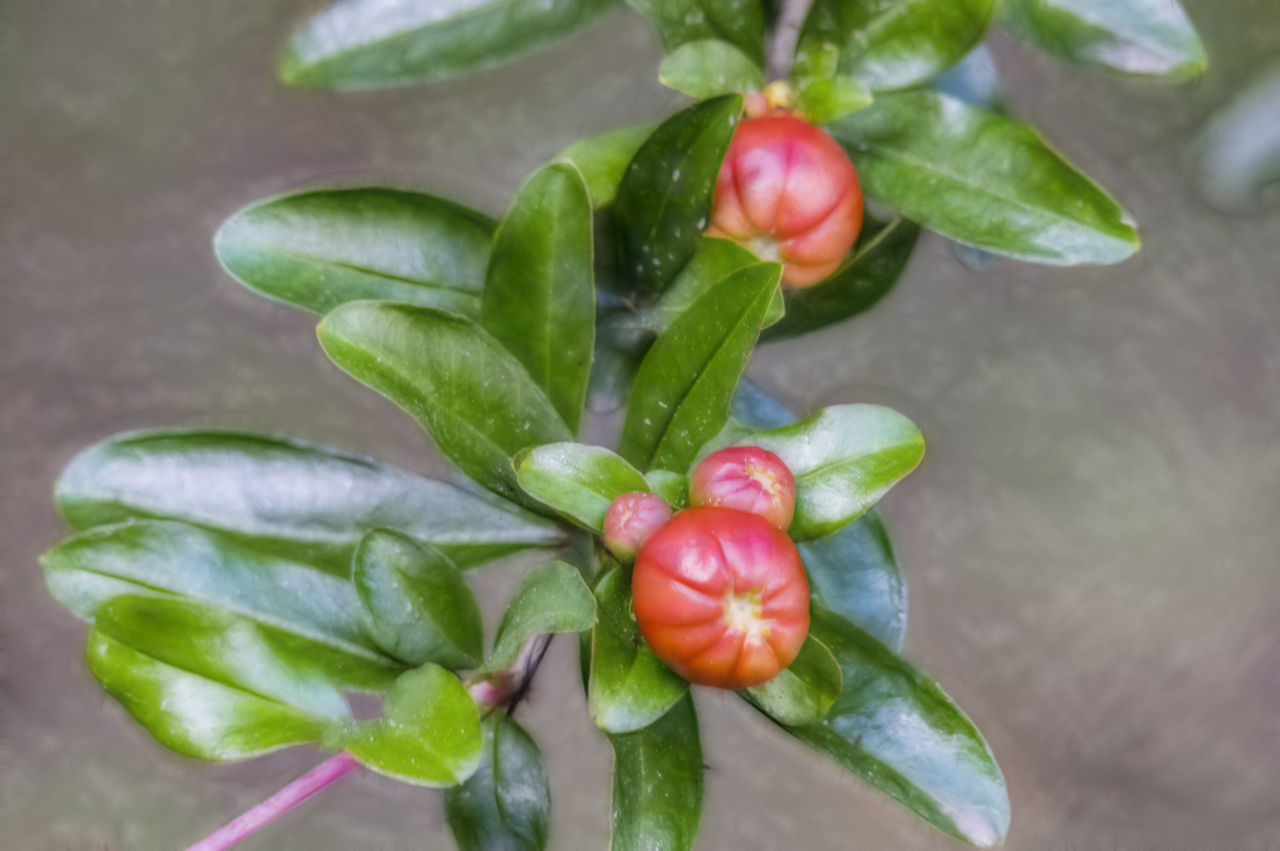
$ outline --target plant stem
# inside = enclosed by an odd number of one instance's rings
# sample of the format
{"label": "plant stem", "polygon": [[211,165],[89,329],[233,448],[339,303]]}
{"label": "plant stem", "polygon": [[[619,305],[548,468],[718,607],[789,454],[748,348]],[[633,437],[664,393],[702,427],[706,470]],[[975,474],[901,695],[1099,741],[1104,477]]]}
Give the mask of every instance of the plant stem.
{"label": "plant stem", "polygon": [[222,851],[232,846],[338,780],[359,766],[355,758],[344,752],[325,761],[262,802],[190,847],[187,851]]}
{"label": "plant stem", "polygon": [[770,46],[768,58],[768,80],[781,80],[786,78],[793,64],[800,31],[814,0],[783,0]]}

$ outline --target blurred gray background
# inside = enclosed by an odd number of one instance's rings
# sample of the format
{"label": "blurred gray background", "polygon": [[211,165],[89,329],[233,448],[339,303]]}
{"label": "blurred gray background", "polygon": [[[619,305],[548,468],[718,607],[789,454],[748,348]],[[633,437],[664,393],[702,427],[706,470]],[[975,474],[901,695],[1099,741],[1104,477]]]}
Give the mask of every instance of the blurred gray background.
{"label": "blurred gray background", "polygon": [[[1077,72],[1000,37],[993,43],[1015,113],[1037,123],[1067,155],[1112,188],[1143,226],[1145,251],[1120,267],[1071,270],[1003,262],[981,276],[964,269],[939,237],[925,238],[904,280],[873,313],[806,339],[762,348],[751,373],[801,406],[871,399],[898,406],[925,428],[927,461],[883,506],[911,584],[909,656],[939,679],[984,729],[1007,775],[1013,807],[1012,849],[1220,849],[1280,847],[1280,213],[1246,219],[1210,212],[1195,197],[1190,143],[1214,109],[1280,48],[1280,9],[1273,0],[1194,0],[1186,4],[1210,50],[1211,72],[1186,87],[1148,86]],[[281,432],[374,455],[427,473],[440,470],[439,458],[415,423],[332,368],[314,343],[311,318],[243,291],[218,269],[209,242],[218,223],[249,200],[311,184],[382,181],[432,190],[498,215],[525,173],[578,137],[664,112],[680,101],[655,83],[658,46],[643,20],[619,10],[560,47],[460,82],[344,97],[285,90],[273,81],[274,58],[292,26],[317,4],[311,0],[9,2],[4,3],[3,283],[0,287],[0,550],[3,563],[3,847],[18,849],[164,849],[184,847],[320,759],[305,748],[237,766],[204,766],[162,750],[101,693],[83,665],[84,627],[46,596],[35,558],[64,533],[49,497],[58,470],[78,448],[118,430],[150,425],[207,424]],[[946,848],[953,844],[883,797],[781,735],[730,696],[699,693],[709,771],[702,849]],[[610,754],[580,700],[572,641],[560,640],[523,714],[546,754],[554,791],[553,848],[598,849],[606,844]],[[363,774],[293,813],[243,847],[261,849],[450,848],[438,795]],[[490,617],[500,609],[516,567],[472,574]]]}

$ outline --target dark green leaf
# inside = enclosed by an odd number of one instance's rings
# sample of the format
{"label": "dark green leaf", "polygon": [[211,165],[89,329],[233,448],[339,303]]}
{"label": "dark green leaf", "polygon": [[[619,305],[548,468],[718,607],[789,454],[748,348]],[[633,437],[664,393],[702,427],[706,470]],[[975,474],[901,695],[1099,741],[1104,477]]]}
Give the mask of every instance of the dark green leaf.
{"label": "dark green leaf", "polygon": [[532,739],[519,724],[502,712],[493,712],[483,721],[483,756],[479,768],[465,782],[446,791],[444,795],[446,816],[459,851],[539,851],[546,847],[550,818],[550,789],[539,750]]}
{"label": "dark green leaf", "polygon": [[93,621],[102,604],[122,595],[171,595],[209,604],[329,648],[332,668],[347,671],[346,686],[372,690],[383,689],[403,666],[383,654],[364,633],[360,617],[360,604],[351,583],[309,566],[272,557],[244,547],[226,536],[176,522],[148,521],[95,528],[64,541],[41,558],[50,594],[80,617]]}
{"label": "dark green leaf", "polygon": [[596,618],[593,630],[588,691],[590,712],[599,727],[609,733],[627,733],[646,727],[666,713],[688,690],[688,683],[664,665],[641,638],[632,613],[629,579],[621,570],[613,569],[602,576],[596,586]]}
{"label": "dark green leaf", "polygon": [[764,76],[761,67],[747,55],[730,43],[713,38],[685,42],[665,57],[659,68],[659,80],[663,85],[696,98],[705,98],[727,93],[757,91],[764,87]]}
{"label": "dark green leaf", "polygon": [[831,649],[843,669],[843,692],[824,720],[814,725],[786,728],[797,738],[833,757],[838,763],[902,803],[945,833],[979,846],[991,846],[1003,840],[1009,824],[1009,804],[1003,776],[989,748],[974,724],[934,682],[849,621],[815,606],[811,632]]}
{"label": "dark green leaf", "polygon": [[175,519],[224,532],[259,550],[320,567],[347,578],[354,549],[367,529],[384,527],[439,548],[459,565],[474,565],[527,547],[555,547],[564,544],[564,534],[550,522],[495,498],[481,499],[455,487],[376,462],[371,459],[305,443],[243,433],[170,430],[120,434],[83,451],[68,465],[57,483],[55,496],[60,513],[72,526],[81,529],[137,518]]}
{"label": "dark green leaf", "polygon": [[475,481],[506,497],[537,507],[517,485],[511,458],[527,447],[570,439],[570,433],[543,390],[531,380],[525,368],[504,348],[472,321],[429,308],[381,302],[360,302],[344,305],[325,317],[317,328],[321,344],[332,360],[350,375],[391,399],[416,419],[429,432],[442,452]]}
{"label": "dark green leaf", "polygon": [[639,326],[655,333],[662,333],[683,313],[712,288],[743,268],[761,262],[752,252],[732,241],[720,238],[708,237],[699,243],[695,252],[681,269],[657,302],[651,308],[639,312],[636,316]]}
{"label": "dark green leaf", "polygon": [[630,291],[648,296],[661,292],[694,252],[708,223],[715,182],[725,153],[742,111],[741,95],[726,95],[689,106],[662,123],[640,148],[626,170],[618,189],[615,204],[621,268]]}
{"label": "dark green leaf", "polygon": [[593,370],[588,390],[588,407],[595,413],[611,413],[623,407],[639,364],[652,341],[652,335],[634,324],[635,315],[628,313],[601,322],[598,326]]}
{"label": "dark green leaf", "polygon": [[817,722],[825,716],[841,693],[842,675],[840,665],[828,648],[813,636],[809,634],[792,664],[770,681],[746,690],[749,701],[763,712],[781,724],[789,726],[801,726]]}
{"label": "dark green leaf", "polygon": [[902,217],[898,217],[886,223],[867,218],[853,254],[828,278],[817,286],[786,290],[786,313],[778,323],[766,329],[761,336],[765,340],[783,339],[804,334],[847,319],[870,308],[891,289],[903,272],[914,248],[919,232],[918,226]]}
{"label": "dark green leaf", "polygon": [[873,508],[853,523],[827,537],[799,544],[799,550],[809,578],[813,599],[829,610],[851,621],[893,650],[900,650],[904,642],[907,620],[907,593],[906,584],[886,529]]}
{"label": "dark green leaf", "polygon": [[634,381],[621,439],[621,455],[643,469],[660,468],[686,470],[700,447],[722,428],[727,419],[730,400],[757,338],[768,308],[778,288],[782,267],[772,263],[762,263],[743,268],[704,294],[659,337],[644,359]]}
{"label": "dark green leaf", "polygon": [[999,11],[999,24],[1043,49],[1070,62],[1125,74],[1181,81],[1197,76],[1206,70],[1208,62],[1202,43],[1181,5],[1175,0],[1002,0]]}
{"label": "dark green leaf", "polygon": [[626,734],[608,736],[615,753],[610,851],[690,851],[694,844],[702,806],[703,768],[697,718],[691,696],[686,695],[664,715],[646,728]]}
{"label": "dark green leaf", "polygon": [[439,550],[386,530],[376,530],[366,534],[353,558],[352,579],[364,611],[366,629],[379,647],[392,656],[414,666],[435,662],[449,668],[471,667],[478,663],[483,653],[483,634],[479,608],[456,566]]}
{"label": "dark green leaf", "polygon": [[650,19],[656,28],[665,49],[671,51],[685,43],[700,39],[717,38],[732,44],[757,63],[762,63],[764,58],[764,35],[762,0],[627,0],[629,4]]}
{"label": "dark green leaf", "polygon": [[650,489],[643,475],[615,453],[602,447],[566,442],[544,445],[524,452],[516,458],[517,480],[526,493],[582,527],[598,534],[602,533],[605,516],[611,503],[622,494],[635,491],[646,492]]}
{"label": "dark green leaf", "polygon": [[434,0],[426,3],[398,0],[338,0],[305,23],[293,36],[280,66],[280,77],[286,84],[331,89],[369,89],[439,79],[502,63],[570,33],[609,6],[615,0]]}
{"label": "dark green leaf", "polygon": [[612,203],[624,173],[638,149],[654,130],[657,125],[647,122],[596,135],[579,141],[566,148],[556,159],[570,161],[578,168],[585,180],[594,207],[599,208]]}
{"label": "dark green leaf", "polygon": [[688,479],[684,474],[663,470],[651,470],[644,475],[651,490],[663,498],[676,512],[688,505]]}
{"label": "dark green leaf", "polygon": [[873,105],[827,128],[851,152],[866,194],[898,210],[908,218],[957,241],[1028,261],[1061,265],[1120,262],[1136,251],[1140,241],[1129,214],[1101,189],[1054,151],[1034,129],[998,114],[975,108],[936,92],[918,91],[880,96]]}
{"label": "dark green leaf", "polygon": [[482,309],[482,323],[485,329],[521,361],[572,431],[576,432],[586,396],[594,345],[596,309],[592,267],[592,209],[586,186],[575,165],[555,162],[535,173],[519,190],[507,217],[498,230],[486,279]]}
{"label": "dark green leaf", "polygon": [[478,316],[485,269],[489,258],[494,222],[486,216],[449,201],[425,194],[381,188],[310,191],[257,203],[233,215],[221,226],[214,240],[215,252],[226,270],[242,284],[264,296],[322,314],[343,303],[363,299],[393,300],[430,306],[465,315]]}
{"label": "dark green leaf", "polygon": [[578,569],[562,561],[555,561],[528,573],[523,580],[520,590],[508,606],[496,635],[492,652],[480,672],[490,672],[509,668],[516,660],[521,648],[529,639],[541,634],[581,632],[592,628],[596,605],[595,600]]}
{"label": "dark green leaf", "polygon": [[383,707],[383,717],[377,720],[334,724],[325,731],[325,744],[346,750],[366,767],[400,781],[428,787],[449,787],[465,781],[478,767],[482,754],[481,722],[474,701],[455,675],[431,663],[401,675],[388,692]]}
{"label": "dark green leaf", "polygon": [[980,41],[989,24],[995,0],[816,0],[802,30],[800,55],[816,50],[827,51],[832,46],[839,47],[839,70],[856,78],[874,90],[888,90],[909,87],[931,78],[959,60]]}
{"label": "dark green leaf", "polygon": [[796,513],[788,533],[798,541],[828,535],[856,519],[921,462],[924,452],[923,437],[914,423],[895,411],[878,405],[853,404],[825,407],[799,423],[749,435],[738,442],[758,446],[777,454],[794,474],[796,486]]}

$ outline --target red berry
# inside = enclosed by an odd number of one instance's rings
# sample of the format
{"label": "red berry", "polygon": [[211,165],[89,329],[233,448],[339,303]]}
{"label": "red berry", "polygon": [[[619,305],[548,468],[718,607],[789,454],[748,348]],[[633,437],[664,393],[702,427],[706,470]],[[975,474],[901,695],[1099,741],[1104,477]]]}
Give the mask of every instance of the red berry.
{"label": "red berry", "polygon": [[777,455],[758,447],[744,446],[722,449],[709,455],[695,467],[690,479],[689,500],[691,505],[728,507],[759,515],[784,532],[792,522],[795,505],[795,481],[791,472]]}
{"label": "red berry", "polygon": [[671,518],[672,510],[663,499],[655,494],[643,492],[629,492],[621,495],[613,500],[605,516],[603,537],[605,545],[615,557],[628,562],[632,560],[641,546],[654,532]]}
{"label": "red berry", "polygon": [[775,113],[740,121],[722,164],[715,190],[709,234],[736,240],[764,259],[784,262],[783,282],[796,288],[816,284],[831,274],[848,254],[861,228],[863,213],[862,195],[853,164],[840,146],[820,128],[790,113]]}
{"label": "red berry", "polygon": [[730,689],[744,688],[766,682],[792,663],[809,630],[809,586],[798,551],[787,535],[757,515],[728,508],[696,507],[683,510],[651,536],[640,551],[633,573],[633,604],[639,630],[658,657],[690,682]]}

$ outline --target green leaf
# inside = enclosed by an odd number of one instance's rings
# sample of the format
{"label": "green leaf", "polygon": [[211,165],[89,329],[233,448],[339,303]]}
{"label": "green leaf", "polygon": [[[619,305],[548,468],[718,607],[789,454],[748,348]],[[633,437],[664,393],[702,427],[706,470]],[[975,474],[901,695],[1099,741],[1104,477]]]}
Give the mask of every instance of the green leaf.
{"label": "green leaf", "polygon": [[393,300],[435,307],[468,316],[477,316],[494,226],[491,218],[452,202],[426,194],[382,188],[309,191],[256,203],[227,219],[214,237],[214,250],[225,269],[243,285],[268,298],[322,314],[345,302],[366,299]]}
{"label": "green leaf", "polygon": [[610,851],[690,851],[693,846],[701,813],[704,769],[696,714],[691,696],[686,695],[656,722],[638,731],[608,737],[615,756],[614,760]]}
{"label": "green leaf", "polygon": [[1174,0],[1003,0],[999,9],[998,24],[1048,52],[1073,63],[1125,74],[1179,81],[1196,77],[1208,68],[1208,60],[1201,40],[1180,4]]}
{"label": "green leaf", "polygon": [[730,43],[756,62],[762,64],[764,59],[764,18],[761,0],[626,0],[630,5],[650,19],[657,30],[665,50],[669,52],[688,42],[710,38],[717,38]]}
{"label": "green leaf", "polygon": [[446,817],[459,851],[539,851],[546,847],[550,820],[550,789],[539,750],[527,731],[503,712],[493,712],[483,720],[483,757],[478,769],[464,782],[447,790],[444,796]]}
{"label": "green leaf", "polygon": [[796,513],[788,533],[797,541],[826,536],[855,520],[920,463],[924,453],[923,436],[909,419],[887,407],[864,404],[825,407],[797,424],[749,435],[735,442],[762,447],[778,455],[794,475],[796,486]]}
{"label": "green leaf", "polygon": [[798,91],[796,97],[797,110],[811,123],[824,124],[837,120],[851,113],[869,106],[873,100],[870,90],[857,80],[851,77],[841,76],[811,81]]}
{"label": "green leaf", "polygon": [[665,120],[636,152],[619,185],[614,207],[623,277],[631,291],[648,297],[662,291],[697,248],[709,218],[714,187],[721,163],[742,112],[742,96],[725,95],[690,106]]}
{"label": "green leaf", "polygon": [[788,726],[801,726],[817,722],[825,716],[841,693],[842,675],[840,664],[828,648],[814,636],[809,634],[792,664],[766,683],[747,689],[744,693],[752,704],[779,723]]}
{"label": "green leaf", "polygon": [[644,359],[635,378],[621,438],[621,454],[638,467],[686,470],[700,447],[723,427],[727,419],[730,400],[748,359],[780,280],[781,266],[773,263],[762,263],[743,268],[704,294],[659,337]]}
{"label": "green leaf", "polygon": [[336,89],[370,89],[446,78],[470,71],[498,65],[569,34],[613,4],[614,0],[433,0],[427,3],[397,0],[338,0],[306,22],[291,38],[279,71],[281,80],[289,85]]}
{"label": "green leaf", "polygon": [[352,564],[352,580],[363,608],[366,629],[375,642],[388,654],[413,666],[434,662],[448,668],[467,668],[478,663],[483,653],[483,635],[479,607],[456,566],[439,550],[385,530],[374,530],[367,534],[357,549]]}
{"label": "green leaf", "polygon": [[802,32],[799,52],[802,56],[812,51],[828,51],[831,45],[839,48],[839,71],[850,75],[876,91],[906,88],[928,80],[959,60],[980,41],[990,22],[996,0],[815,0]]}
{"label": "green leaf", "polygon": [[688,479],[684,474],[663,470],[651,470],[645,474],[645,478],[651,490],[660,496],[676,511],[683,509],[688,503]]}
{"label": "green leaf", "polygon": [[596,586],[596,617],[592,635],[588,692],[590,712],[597,725],[608,733],[628,733],[650,725],[670,709],[688,690],[688,683],[664,665],[641,638],[632,613],[629,579],[621,570],[614,568],[601,577]]}
{"label": "green leaf", "polygon": [[566,442],[544,445],[524,452],[516,458],[517,481],[527,494],[550,507],[576,524],[597,534],[602,533],[605,516],[611,503],[622,494],[635,491],[646,492],[650,489],[643,475],[615,453],[602,447]]}
{"label": "green leaf", "polygon": [[523,448],[570,439],[570,433],[547,396],[516,358],[472,321],[428,308],[382,302],[361,302],[344,305],[326,316],[317,328],[324,351],[341,369],[402,407],[428,431],[442,452],[471,478],[499,494],[537,508],[517,485],[511,459]]}
{"label": "green leaf", "polygon": [[706,98],[727,93],[757,91],[763,88],[764,76],[761,67],[750,57],[728,42],[713,38],[685,42],[665,57],[659,68],[659,81],[665,86],[696,98]]}
{"label": "green leaf", "polygon": [[625,171],[638,150],[657,126],[651,121],[595,135],[577,142],[562,151],[556,159],[569,161],[577,167],[583,176],[594,208],[600,208],[612,203]]}
{"label": "green leaf", "polygon": [[485,673],[509,668],[516,660],[522,647],[529,639],[542,634],[581,632],[592,628],[596,606],[595,599],[578,569],[564,561],[554,561],[526,574],[519,591],[507,607],[495,638],[493,651],[479,671]]}
{"label": "green leaf", "polygon": [[849,620],[892,649],[900,650],[904,642],[907,622],[907,592],[905,580],[887,531],[876,511],[871,509],[856,521],[827,537],[799,544],[798,548],[808,576],[813,599],[827,609]]}
{"label": "green leaf", "polygon": [[358,598],[350,582],[306,565],[290,562],[254,551],[223,535],[175,522],[149,521],[94,528],[62,542],[40,559],[51,595],[81,618],[94,621],[100,608],[112,598],[127,595],[171,595],[205,603],[327,647],[335,670],[347,670],[345,686],[369,690],[384,689],[403,666],[383,654],[363,631]]}
{"label": "green leaf", "polygon": [[841,765],[906,806],[939,829],[956,838],[984,847],[1000,843],[1008,829],[1010,813],[1004,778],[988,746],[972,722],[933,681],[847,620],[814,606],[811,633],[830,648],[843,669],[843,691],[828,715],[817,724],[787,728],[796,738],[833,757]]}
{"label": "green leaf", "polygon": [[656,333],[662,333],[682,314],[711,289],[743,268],[761,262],[751,251],[727,239],[709,237],[701,240],[696,250],[653,306],[636,314],[639,326]]}
{"label": "green leaf", "polygon": [[866,194],[889,205],[910,219],[959,242],[1028,261],[1060,265],[1119,262],[1138,250],[1139,240],[1130,215],[1107,194],[1053,150],[1034,129],[1003,116],[973,107],[936,92],[916,91],[880,96],[872,106],[826,128],[851,152]]}
{"label": "green leaf", "polygon": [[480,499],[456,487],[391,467],[361,456],[291,440],[235,432],[162,430],[121,434],[83,450],[63,471],[54,494],[60,513],[74,528],[83,529],[140,517],[179,520],[229,534],[256,549],[348,576],[355,548],[368,528],[386,528],[439,548],[459,565],[473,565],[528,547],[561,547],[565,535],[552,523],[495,498]]}
{"label": "green leaf", "polygon": [[795,423],[798,419],[785,405],[770,396],[758,385],[749,378],[744,377],[738,386],[731,401],[730,415],[744,426],[753,430],[774,428]]}
{"label": "green leaf", "polygon": [[897,217],[886,223],[867,218],[853,253],[829,278],[815,286],[786,291],[786,313],[779,322],[763,331],[762,340],[784,339],[805,334],[852,317],[870,308],[892,288],[902,274],[913,251],[919,232],[919,226],[901,217]]}
{"label": "green leaf", "polygon": [[553,163],[536,172],[520,189],[506,218],[498,230],[487,275],[482,306],[482,326],[522,362],[533,379],[545,392],[570,430],[576,432],[585,401],[593,354],[596,310],[592,266],[593,248],[591,203],[582,177],[571,163]]}
{"label": "green leaf", "polygon": [[326,730],[324,740],[327,745],[344,749],[369,769],[402,782],[437,788],[454,786],[470,777],[479,765],[482,755],[482,734],[481,723],[475,703],[455,675],[434,664],[428,663],[401,676],[387,693],[382,718],[370,721],[336,724]]}

